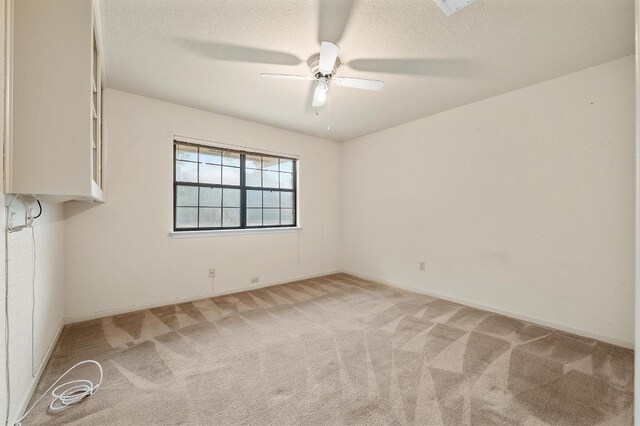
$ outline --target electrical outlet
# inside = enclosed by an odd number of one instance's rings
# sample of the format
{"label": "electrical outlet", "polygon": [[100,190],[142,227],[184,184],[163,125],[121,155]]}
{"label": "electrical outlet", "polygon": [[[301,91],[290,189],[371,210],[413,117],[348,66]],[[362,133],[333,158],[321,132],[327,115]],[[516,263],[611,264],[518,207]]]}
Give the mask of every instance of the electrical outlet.
{"label": "electrical outlet", "polygon": [[251,278],[251,284],[257,284],[259,282],[259,278],[257,277],[253,277],[255,278]]}
{"label": "electrical outlet", "polygon": [[421,261],[420,263],[419,261],[419,267],[420,271],[425,271],[426,269],[426,263],[425,261]]}
{"label": "electrical outlet", "polygon": [[209,278],[215,278],[215,274],[216,274],[215,268],[210,268],[209,271]]}

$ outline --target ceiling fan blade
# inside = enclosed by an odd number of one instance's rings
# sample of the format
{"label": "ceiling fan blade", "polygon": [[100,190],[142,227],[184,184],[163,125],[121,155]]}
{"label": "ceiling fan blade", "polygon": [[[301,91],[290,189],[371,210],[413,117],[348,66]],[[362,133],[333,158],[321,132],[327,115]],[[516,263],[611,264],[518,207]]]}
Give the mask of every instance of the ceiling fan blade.
{"label": "ceiling fan blade", "polygon": [[291,75],[287,74],[262,73],[259,75],[264,78],[280,79],[299,80],[313,80],[314,78],[310,76]]}
{"label": "ceiling fan blade", "polygon": [[354,7],[355,0],[320,0],[319,5],[318,42],[326,41],[330,41],[338,44],[341,40],[349,23],[350,16]]}
{"label": "ceiling fan blade", "polygon": [[349,61],[347,65],[351,68],[358,71],[407,75],[416,75],[433,77],[456,78],[466,78],[479,75],[479,73],[483,73],[483,67],[481,62],[477,60],[467,59],[445,58],[392,58],[378,59],[368,58],[366,59],[357,59]]}
{"label": "ceiling fan blade", "polygon": [[319,61],[319,69],[322,73],[327,74],[331,74],[333,70],[339,51],[339,46],[330,42],[323,41],[321,44],[320,56]]}
{"label": "ceiling fan blade", "polygon": [[355,78],[343,77],[339,77],[334,79],[335,83],[339,86],[347,87],[366,90],[375,91],[380,91],[384,85],[384,81]]}
{"label": "ceiling fan blade", "polygon": [[209,59],[232,62],[272,64],[283,65],[297,65],[303,61],[295,55],[286,52],[229,44],[212,42],[207,40],[203,40],[191,38],[182,38],[177,41],[191,52]]}
{"label": "ceiling fan blade", "polygon": [[314,107],[319,107],[323,106],[326,102],[327,97],[328,85],[319,80],[317,85],[313,96],[312,105]]}

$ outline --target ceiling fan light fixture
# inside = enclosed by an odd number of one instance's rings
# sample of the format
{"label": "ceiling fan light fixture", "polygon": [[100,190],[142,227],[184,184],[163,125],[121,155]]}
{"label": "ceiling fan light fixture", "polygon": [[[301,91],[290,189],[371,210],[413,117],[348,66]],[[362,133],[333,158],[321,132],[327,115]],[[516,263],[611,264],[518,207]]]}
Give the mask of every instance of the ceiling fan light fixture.
{"label": "ceiling fan light fixture", "polygon": [[328,89],[328,80],[325,78],[319,78],[314,94],[312,105],[314,107],[319,107],[323,106],[326,102]]}

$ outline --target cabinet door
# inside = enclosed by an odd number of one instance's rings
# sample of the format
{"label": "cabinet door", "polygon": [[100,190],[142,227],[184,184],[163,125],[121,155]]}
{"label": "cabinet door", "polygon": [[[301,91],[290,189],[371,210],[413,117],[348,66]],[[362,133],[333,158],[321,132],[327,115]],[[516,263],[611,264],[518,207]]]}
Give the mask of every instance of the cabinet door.
{"label": "cabinet door", "polygon": [[101,53],[94,28],[92,40],[92,85],[91,108],[92,131],[91,135],[92,155],[92,180],[102,189],[102,96]]}

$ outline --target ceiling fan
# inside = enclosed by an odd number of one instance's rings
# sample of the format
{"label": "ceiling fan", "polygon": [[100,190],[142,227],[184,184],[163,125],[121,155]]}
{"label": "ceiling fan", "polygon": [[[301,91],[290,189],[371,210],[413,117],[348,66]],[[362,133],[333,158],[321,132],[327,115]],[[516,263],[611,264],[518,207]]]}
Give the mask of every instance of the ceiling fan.
{"label": "ceiling fan", "polygon": [[383,88],[384,82],[379,80],[375,80],[347,77],[334,77],[341,63],[338,56],[339,52],[339,46],[330,42],[322,41],[320,52],[312,55],[308,58],[307,63],[310,69],[311,76],[307,76],[283,74],[262,73],[261,77],[268,78],[298,80],[317,80],[317,84],[312,101],[312,106],[317,108],[322,106],[326,103],[330,80],[333,81],[339,86],[372,91],[379,91]]}

